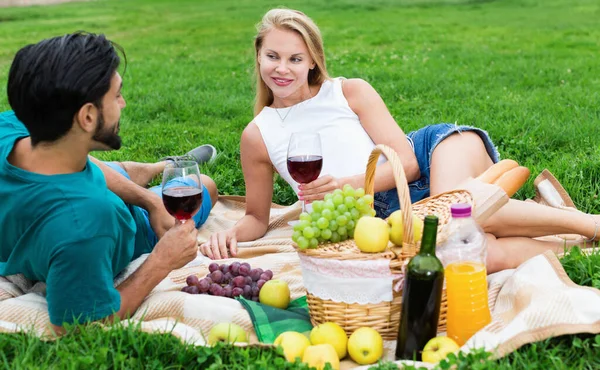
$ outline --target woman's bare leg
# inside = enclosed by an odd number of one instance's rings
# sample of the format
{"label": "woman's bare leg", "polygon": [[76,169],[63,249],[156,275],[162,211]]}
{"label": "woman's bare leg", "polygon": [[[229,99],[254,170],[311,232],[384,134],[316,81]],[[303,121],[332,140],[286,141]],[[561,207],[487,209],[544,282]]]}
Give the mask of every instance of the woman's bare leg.
{"label": "woman's bare leg", "polygon": [[[535,240],[534,237],[559,234],[576,234],[593,237],[600,222],[600,216],[559,209],[534,203],[511,199],[508,203],[486,220],[482,226],[488,237],[488,245],[487,272],[491,273],[505,269],[515,268],[525,261],[549,250],[558,253],[578,244],[574,242],[556,242]],[[479,135],[472,132],[466,132],[459,134],[453,134],[439,144],[433,152],[430,171],[430,188],[432,196],[455,188],[469,177],[476,177],[493,164]],[[598,240],[600,235],[595,235]]]}
{"label": "woman's bare leg", "polygon": [[[485,231],[499,238],[515,236],[522,237],[536,237],[559,234],[576,234],[583,235],[589,238],[593,237],[600,222],[600,216],[564,210],[543,205],[533,202],[526,202],[512,199],[496,212],[481,225]],[[491,166],[492,162],[479,135],[473,132],[464,132],[451,135],[437,146],[432,156],[430,174],[430,192],[434,195],[453,189],[469,177],[476,177]],[[596,235],[597,240],[600,235]]]}
{"label": "woman's bare leg", "polygon": [[[488,274],[507,269],[517,268],[521,264],[529,259],[534,257],[547,251],[551,251],[558,254],[574,246],[583,246],[584,242],[564,241],[565,242],[553,241],[544,241],[536,240],[526,237],[519,237],[497,238],[490,234],[486,234],[488,238],[488,244],[487,251],[488,253],[486,267]],[[589,246],[589,242],[585,245]]]}
{"label": "woman's bare leg", "polygon": [[[547,206],[532,202],[527,202],[511,199],[508,203],[501,208],[485,221],[482,226],[486,232],[492,233],[497,237],[506,237],[515,236],[536,237],[559,234],[577,234],[586,236],[588,238],[594,237],[597,228],[600,223],[600,216],[596,215],[592,215],[577,211],[570,211]],[[597,240],[600,235],[596,235]]]}
{"label": "woman's bare leg", "polygon": [[483,142],[478,134],[474,132],[462,132],[453,134],[437,145],[433,152],[430,166],[430,194],[434,195],[454,189],[469,177],[477,177],[494,163],[487,153]]}

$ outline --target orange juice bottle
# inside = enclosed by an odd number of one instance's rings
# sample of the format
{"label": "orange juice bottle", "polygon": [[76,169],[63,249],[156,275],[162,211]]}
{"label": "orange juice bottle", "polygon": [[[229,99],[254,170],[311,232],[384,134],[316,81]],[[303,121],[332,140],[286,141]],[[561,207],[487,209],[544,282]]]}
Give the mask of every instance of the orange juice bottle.
{"label": "orange juice bottle", "polygon": [[477,332],[491,322],[491,316],[488,303],[486,260],[487,256],[487,240],[483,231],[471,216],[471,207],[467,204],[455,204],[451,206],[452,219],[446,229],[448,236],[445,242],[438,248],[437,253],[445,268],[446,289],[448,306],[447,317],[447,336],[453,339],[462,346]]}
{"label": "orange juice bottle", "polygon": [[490,311],[488,305],[488,297],[486,268],[484,264],[477,262],[464,261],[466,262],[455,262],[451,263],[445,267],[445,274],[447,286],[448,312],[447,310],[447,336],[453,339],[461,346],[474,334],[489,323],[491,319]]}

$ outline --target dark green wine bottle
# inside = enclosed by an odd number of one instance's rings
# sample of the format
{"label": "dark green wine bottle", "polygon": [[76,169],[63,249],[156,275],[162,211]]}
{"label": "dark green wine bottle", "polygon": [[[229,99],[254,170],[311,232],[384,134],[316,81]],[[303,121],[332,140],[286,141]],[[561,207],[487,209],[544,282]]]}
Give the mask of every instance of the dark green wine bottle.
{"label": "dark green wine bottle", "polygon": [[395,356],[397,360],[405,359],[421,361],[421,354],[424,346],[430,339],[436,336],[440,310],[444,277],[444,269],[442,264],[435,254],[438,220],[436,216],[430,215],[425,217],[423,233],[420,252],[409,261],[404,279],[404,285],[402,295],[402,307]]}

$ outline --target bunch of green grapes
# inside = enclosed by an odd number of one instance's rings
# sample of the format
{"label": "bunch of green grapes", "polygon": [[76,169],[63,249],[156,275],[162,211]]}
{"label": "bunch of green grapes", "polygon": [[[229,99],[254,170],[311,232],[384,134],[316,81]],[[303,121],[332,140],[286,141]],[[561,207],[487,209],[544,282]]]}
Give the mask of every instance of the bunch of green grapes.
{"label": "bunch of green grapes", "polygon": [[369,194],[365,195],[364,188],[353,189],[348,183],[341,189],[336,189],[333,193],[326,194],[323,201],[316,201],[312,203],[312,211],[309,213],[301,213],[299,222],[295,225],[292,240],[297,244],[300,249],[312,248],[316,248],[318,244],[329,242],[338,242],[353,238],[356,224],[359,218],[366,215],[374,216],[375,212],[371,206],[373,203],[373,196]]}

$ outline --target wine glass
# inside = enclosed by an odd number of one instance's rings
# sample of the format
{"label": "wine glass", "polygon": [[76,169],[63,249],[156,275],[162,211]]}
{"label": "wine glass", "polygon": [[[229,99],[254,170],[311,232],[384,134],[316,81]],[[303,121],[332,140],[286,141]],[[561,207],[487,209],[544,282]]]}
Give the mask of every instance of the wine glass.
{"label": "wine glass", "polygon": [[162,197],[164,206],[169,213],[182,223],[191,218],[198,212],[202,203],[203,195],[203,189],[198,164],[194,161],[182,160],[184,161],[172,161],[167,164],[163,172],[162,185]]}
{"label": "wine glass", "polygon": [[[287,167],[290,174],[293,179],[300,184],[310,183],[318,178],[321,172],[323,162],[320,135],[317,133],[293,133],[290,138],[287,155]],[[305,200],[302,200],[302,212],[306,212]]]}

